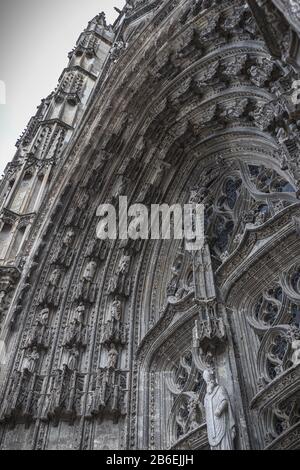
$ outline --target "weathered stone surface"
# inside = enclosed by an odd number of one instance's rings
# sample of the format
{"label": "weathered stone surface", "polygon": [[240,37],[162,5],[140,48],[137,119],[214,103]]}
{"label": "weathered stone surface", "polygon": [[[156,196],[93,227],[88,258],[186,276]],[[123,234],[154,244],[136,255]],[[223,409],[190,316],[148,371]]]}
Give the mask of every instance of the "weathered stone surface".
{"label": "weathered stone surface", "polygon": [[[55,91],[43,101],[17,144],[17,152],[0,185],[0,449],[186,449],[279,449],[300,448],[299,426],[300,256],[299,221],[300,170],[299,163],[300,135],[299,109],[292,98],[295,83],[299,78],[299,10],[297,1],[269,0],[130,0],[113,27],[106,24],[104,13],[94,18],[79,38]],[[191,255],[178,241],[147,240],[99,241],[96,235],[98,205],[126,195],[131,203],[155,204],[200,203],[205,204],[206,238],[204,248]]]}

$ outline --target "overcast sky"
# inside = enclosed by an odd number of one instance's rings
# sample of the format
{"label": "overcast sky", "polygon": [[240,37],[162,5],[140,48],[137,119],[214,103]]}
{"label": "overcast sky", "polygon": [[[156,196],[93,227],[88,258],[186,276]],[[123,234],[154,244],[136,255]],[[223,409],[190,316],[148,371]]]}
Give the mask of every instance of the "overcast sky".
{"label": "overcast sky", "polygon": [[56,87],[58,79],[67,62],[67,55],[73,48],[81,32],[87,26],[87,22],[103,10],[106,14],[108,23],[113,23],[117,15],[113,7],[121,8],[125,4],[125,0],[0,0],[0,86],[3,81],[6,86],[6,105],[2,104],[0,93],[0,176],[7,163],[13,157],[15,150],[15,142],[23,131],[41,100],[47,96]]}

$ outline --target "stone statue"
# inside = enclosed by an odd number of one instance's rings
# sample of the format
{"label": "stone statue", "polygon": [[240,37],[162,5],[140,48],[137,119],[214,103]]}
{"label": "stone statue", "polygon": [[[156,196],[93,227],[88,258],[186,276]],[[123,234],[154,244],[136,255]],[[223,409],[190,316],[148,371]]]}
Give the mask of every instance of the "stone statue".
{"label": "stone statue", "polygon": [[79,357],[80,354],[76,347],[74,347],[69,351],[68,366],[69,370],[72,371],[76,370],[77,368]]}
{"label": "stone statue", "polygon": [[80,303],[76,309],[75,312],[74,319],[79,323],[82,325],[84,324],[85,308],[84,304],[82,303]]}
{"label": "stone statue", "polygon": [[6,293],[5,291],[1,291],[0,294],[0,307],[4,302],[4,298],[5,300]]}
{"label": "stone statue", "polygon": [[163,180],[165,173],[166,169],[163,164],[160,164],[156,171],[154,179],[153,184],[155,187],[160,187],[161,184]]}
{"label": "stone statue", "polygon": [[63,245],[66,245],[64,246],[68,247],[72,246],[74,240],[75,234],[75,232],[71,229],[69,230],[68,230],[63,239]]}
{"label": "stone statue", "polygon": [[66,334],[66,340],[65,344],[68,345],[68,344],[72,345],[72,344],[80,342],[81,332],[81,326],[79,322],[75,319],[73,319],[68,328]]}
{"label": "stone statue", "polygon": [[300,340],[294,340],[292,343],[292,347],[293,353],[292,358],[292,362],[294,366],[300,365]]}
{"label": "stone statue", "polygon": [[112,302],[112,304],[109,311],[108,321],[113,321],[120,322],[122,314],[122,304],[120,300],[116,299]]}
{"label": "stone statue", "polygon": [[32,374],[35,372],[36,366],[40,356],[36,347],[34,347],[32,351],[25,359],[23,368],[24,372],[26,370]]}
{"label": "stone statue", "polygon": [[61,276],[61,271],[59,269],[55,269],[51,274],[49,281],[49,285],[54,287],[58,287],[60,282]]}
{"label": "stone statue", "polygon": [[118,269],[118,274],[121,275],[125,275],[129,272],[130,264],[130,256],[123,256],[120,261],[120,263]]}
{"label": "stone statue", "polygon": [[96,262],[92,261],[90,262],[89,262],[85,269],[83,276],[83,279],[88,282],[92,282],[94,278],[96,271],[97,266]]}
{"label": "stone statue", "polygon": [[203,377],[207,385],[207,391],[204,402],[206,414],[207,430],[209,443],[211,447],[211,450],[234,450],[234,441],[236,433],[235,427],[235,423],[231,406],[228,394],[226,390],[223,386],[218,385],[215,375],[215,373],[213,369],[204,370]]}
{"label": "stone statue", "polygon": [[108,353],[108,368],[115,369],[117,365],[118,356],[119,354],[114,344],[113,343],[110,345],[110,349]]}
{"label": "stone statue", "polygon": [[47,328],[49,320],[49,309],[45,307],[40,313],[37,319],[34,324],[32,329],[29,335],[26,347],[30,347],[34,345],[38,345],[40,346],[44,345],[45,335]]}
{"label": "stone statue", "polygon": [[38,321],[41,326],[46,327],[48,325],[49,317],[49,310],[48,308],[44,308],[40,313]]}
{"label": "stone statue", "polygon": [[123,255],[120,261],[117,269],[111,281],[110,288],[110,293],[114,293],[116,294],[128,296],[130,289],[130,281],[129,274],[131,258],[130,256]]}

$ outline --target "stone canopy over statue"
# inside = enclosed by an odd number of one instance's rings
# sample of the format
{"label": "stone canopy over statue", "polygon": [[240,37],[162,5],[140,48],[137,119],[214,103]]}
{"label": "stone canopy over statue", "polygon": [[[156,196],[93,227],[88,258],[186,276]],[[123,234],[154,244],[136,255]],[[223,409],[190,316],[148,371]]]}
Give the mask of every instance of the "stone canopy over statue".
{"label": "stone canopy over statue", "polygon": [[207,391],[204,402],[206,414],[207,430],[209,443],[212,450],[234,450],[234,443],[236,432],[235,423],[229,397],[226,389],[222,386],[218,385],[213,368],[204,371],[203,377],[207,385]]}

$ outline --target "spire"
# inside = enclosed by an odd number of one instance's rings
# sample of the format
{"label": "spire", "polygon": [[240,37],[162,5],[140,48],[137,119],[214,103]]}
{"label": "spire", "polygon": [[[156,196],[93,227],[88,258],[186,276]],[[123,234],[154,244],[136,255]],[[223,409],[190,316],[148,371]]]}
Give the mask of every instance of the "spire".
{"label": "spire", "polygon": [[101,12],[101,13],[95,16],[88,24],[88,28],[84,31],[87,32],[93,31],[101,35],[102,33],[102,36],[104,32],[111,32],[112,30],[111,26],[107,24],[106,20],[106,16],[104,12]]}

